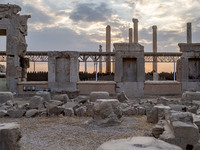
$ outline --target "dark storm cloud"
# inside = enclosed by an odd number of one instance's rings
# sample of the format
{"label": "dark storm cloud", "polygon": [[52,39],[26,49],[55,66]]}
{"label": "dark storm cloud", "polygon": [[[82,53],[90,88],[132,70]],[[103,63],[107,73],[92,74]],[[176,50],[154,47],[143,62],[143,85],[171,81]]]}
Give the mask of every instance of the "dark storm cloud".
{"label": "dark storm cloud", "polygon": [[97,5],[93,3],[84,3],[80,4],[77,4],[76,8],[70,13],[70,19],[72,19],[74,21],[80,21],[93,22],[97,22],[106,21],[110,16],[111,18],[112,13],[112,9],[109,8],[106,4],[107,3],[101,3],[98,5]]}

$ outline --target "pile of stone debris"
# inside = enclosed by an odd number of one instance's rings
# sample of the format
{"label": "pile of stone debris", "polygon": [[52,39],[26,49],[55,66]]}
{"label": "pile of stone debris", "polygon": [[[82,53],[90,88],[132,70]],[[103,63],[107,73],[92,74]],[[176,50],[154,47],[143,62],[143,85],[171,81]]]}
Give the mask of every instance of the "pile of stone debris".
{"label": "pile of stone debris", "polygon": [[70,99],[67,94],[52,95],[48,92],[37,92],[35,96],[31,97],[30,102],[21,104],[16,103],[11,92],[0,92],[0,117],[5,117],[7,116],[13,118],[41,116],[56,116],[60,115],[67,116],[78,116],[82,117],[87,116],[92,117],[91,123],[95,123],[98,125],[114,125],[118,124],[122,122],[122,116],[142,115],[146,115],[148,122],[156,124],[152,131],[152,135],[157,138],[166,142],[172,144],[179,146],[185,150],[196,150],[200,149],[199,133],[200,129],[200,92],[188,92],[183,93],[182,98],[178,99],[168,98],[164,97],[160,97],[155,101],[150,99],[143,101],[139,99],[135,99],[134,101],[130,101],[123,92],[119,93],[116,97],[110,97],[108,92],[101,91],[103,92],[91,92],[89,96],[82,96],[80,95],[74,99]]}
{"label": "pile of stone debris", "polygon": [[181,101],[177,102],[164,98],[163,97],[158,99],[157,105],[155,105],[147,116],[148,121],[153,123],[157,123],[153,129],[152,130],[152,135],[155,137],[172,144],[179,146],[184,150],[199,150],[200,148],[200,141],[199,137],[200,127],[200,116],[199,112],[200,96],[200,92],[192,92],[188,91],[182,94],[182,96]]}
{"label": "pile of stone debris", "polygon": [[50,92],[44,92],[38,91],[35,96],[31,97],[27,103],[20,104],[15,101],[11,92],[0,92],[0,117],[4,117],[19,118],[25,116],[25,117],[46,116],[60,115],[69,116],[88,116],[93,117],[95,121],[101,119],[104,123],[106,118],[112,118],[111,120],[115,122],[121,122],[117,119],[120,119],[124,115],[146,115],[146,110],[145,106],[143,106],[136,102],[130,102],[126,95],[122,92],[114,99],[110,97],[108,92],[93,92],[88,96],[83,96],[79,95],[79,96],[73,99],[69,99],[68,94],[62,94],[51,96]]}

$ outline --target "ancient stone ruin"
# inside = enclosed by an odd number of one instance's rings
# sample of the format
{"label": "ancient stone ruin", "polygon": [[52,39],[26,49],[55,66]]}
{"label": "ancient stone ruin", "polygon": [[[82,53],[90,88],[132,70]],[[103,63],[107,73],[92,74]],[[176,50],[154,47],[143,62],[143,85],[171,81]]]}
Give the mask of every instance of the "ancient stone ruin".
{"label": "ancient stone ruin", "polygon": [[[152,130],[152,137],[133,137],[126,139],[113,140],[105,143],[99,146],[98,150],[111,149],[122,149],[126,148],[135,149],[167,149],[200,150],[199,134],[200,130],[200,69],[200,43],[192,43],[191,32],[191,23],[187,23],[187,43],[179,43],[180,51],[177,63],[177,81],[169,82],[159,82],[159,77],[157,71],[157,56],[163,55],[168,56],[173,54],[163,54],[159,55],[157,51],[157,26],[153,25],[153,54],[145,54],[144,50],[144,46],[138,43],[138,20],[133,17],[134,31],[134,42],[132,38],[132,28],[129,29],[129,43],[114,43],[114,51],[111,53],[111,28],[108,24],[106,28],[106,53],[102,52],[101,45],[98,52],[56,51],[51,51],[43,53],[48,59],[48,82],[27,82],[27,68],[29,68],[29,61],[26,41],[25,36],[27,36],[27,22],[31,15],[20,15],[21,8],[16,5],[7,4],[7,5],[0,4],[0,36],[7,36],[6,57],[6,76],[8,91],[4,92],[0,91],[0,118],[13,118],[50,117],[88,117],[89,119],[83,126],[97,126],[101,128],[114,126],[118,126],[123,123],[123,119],[127,117],[146,117],[147,122],[156,125]],[[106,56],[106,72],[111,73],[111,57],[113,61],[114,81],[109,82],[105,81],[79,82],[79,65],[80,57],[85,63],[85,72],[87,72],[87,60],[90,56],[96,64],[96,69],[99,60],[99,72],[102,72],[102,56]],[[21,137],[19,125],[15,123],[10,123],[6,124],[0,124],[0,149],[20,149],[19,141]],[[145,82],[145,56],[153,58],[153,82]],[[19,98],[24,100],[25,96],[28,100],[25,102],[15,100]],[[4,68],[0,65],[0,72],[5,72]]]}
{"label": "ancient stone ruin", "polygon": [[29,66],[29,59],[25,58],[27,47],[25,36],[27,36],[27,23],[28,19],[32,16],[28,15],[21,15],[17,12],[21,11],[21,9],[19,6],[15,5],[7,4],[8,5],[1,4],[0,7],[0,35],[2,36],[6,36],[7,38],[6,54],[7,60],[6,77],[9,90],[13,92],[17,92],[17,85],[19,81],[25,81],[26,79],[26,75],[27,69]]}

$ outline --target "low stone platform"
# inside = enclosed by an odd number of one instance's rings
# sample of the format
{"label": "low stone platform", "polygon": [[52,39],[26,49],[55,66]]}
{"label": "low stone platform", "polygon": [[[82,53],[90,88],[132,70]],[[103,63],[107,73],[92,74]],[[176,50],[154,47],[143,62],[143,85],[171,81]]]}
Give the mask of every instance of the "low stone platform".
{"label": "low stone platform", "polygon": [[115,90],[116,82],[112,81],[80,81],[82,82],[77,82],[77,87],[80,91],[80,94],[89,94],[94,91],[105,91],[111,94],[115,94]]}
{"label": "low stone platform", "polygon": [[181,95],[182,92],[181,83],[176,81],[145,81],[144,88],[144,94],[147,95]]}

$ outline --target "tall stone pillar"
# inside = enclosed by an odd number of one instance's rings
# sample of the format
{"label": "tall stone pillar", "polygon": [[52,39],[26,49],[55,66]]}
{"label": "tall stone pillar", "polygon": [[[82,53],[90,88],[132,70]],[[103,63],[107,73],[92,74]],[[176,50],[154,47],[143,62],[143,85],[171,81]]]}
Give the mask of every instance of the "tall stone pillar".
{"label": "tall stone pillar", "polygon": [[[153,32],[153,53],[157,53],[157,26],[153,25],[155,26],[152,26]],[[153,72],[157,72],[157,58],[155,57],[153,57]]]}
{"label": "tall stone pillar", "polygon": [[[99,61],[99,73],[102,73],[102,56],[100,56]],[[103,46],[99,45],[99,50],[100,54],[102,51],[102,47]]]}
{"label": "tall stone pillar", "polygon": [[[112,72],[115,73],[115,56],[111,57],[113,58],[113,67]],[[113,48],[113,52],[115,52],[115,48]]]}
{"label": "tall stone pillar", "polygon": [[[157,27],[155,24],[153,27],[152,25],[153,33],[153,53],[157,53]],[[159,80],[159,77],[157,71],[157,57],[154,56],[153,59],[153,80]]]}
{"label": "tall stone pillar", "polygon": [[132,43],[132,28],[129,28],[129,43]]}
{"label": "tall stone pillar", "polygon": [[[111,52],[111,27],[108,25],[106,28],[106,52]],[[107,56],[106,63],[106,73],[110,73],[111,71],[111,67],[110,56]]]}
{"label": "tall stone pillar", "polygon": [[138,43],[138,19],[133,18],[132,20],[134,25],[134,43]]}
{"label": "tall stone pillar", "polygon": [[192,43],[192,26],[190,22],[188,23],[187,24],[187,43]]}

